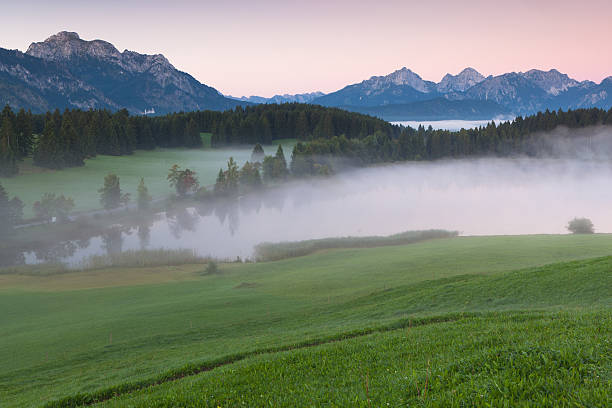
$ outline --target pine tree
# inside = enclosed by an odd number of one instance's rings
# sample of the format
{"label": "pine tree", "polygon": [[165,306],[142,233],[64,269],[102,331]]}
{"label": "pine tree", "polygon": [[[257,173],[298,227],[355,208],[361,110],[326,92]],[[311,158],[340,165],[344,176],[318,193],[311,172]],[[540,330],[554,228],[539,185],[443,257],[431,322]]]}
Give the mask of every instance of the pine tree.
{"label": "pine tree", "polygon": [[288,173],[287,163],[284,154],[283,150],[281,145],[279,143],[277,151],[275,155],[275,163],[274,178],[283,179],[287,177]]}
{"label": "pine tree", "polygon": [[3,115],[1,124],[0,125],[0,176],[12,176],[18,174],[17,158],[16,149],[17,151],[16,141],[16,137],[11,118],[7,115]]}
{"label": "pine tree", "polygon": [[152,197],[148,194],[148,189],[145,185],[144,178],[141,178],[140,182],[137,189],[137,205],[139,210],[145,210],[149,208]]}
{"label": "pine tree", "polygon": [[222,195],[225,193],[226,182],[225,175],[223,169],[220,169],[218,174],[214,188],[214,190],[215,194]]}
{"label": "pine tree", "polygon": [[0,183],[0,235],[6,234],[11,232],[14,225],[21,221],[23,213],[23,203],[16,197],[9,200],[9,196],[3,186]]}
{"label": "pine tree", "polygon": [[261,162],[261,160],[265,157],[265,153],[263,147],[258,142],[254,147],[251,156],[251,161],[254,162]]}
{"label": "pine tree", "polygon": [[238,167],[232,156],[230,157],[227,163],[227,170],[225,173],[225,193],[232,195],[238,193],[239,175]]}
{"label": "pine tree", "polygon": [[251,163],[247,161],[243,166],[239,174],[239,184],[244,187],[249,188],[256,188],[261,186],[262,182],[260,174],[258,169],[258,165]]}
{"label": "pine tree", "polygon": [[66,166],[71,167],[84,165],[84,161],[83,159],[84,155],[82,146],[78,137],[70,114],[65,113],[63,117],[62,124],[60,130],[59,139],[64,148],[63,153],[63,161]]}
{"label": "pine tree", "polygon": [[308,120],[306,114],[304,110],[302,110],[299,114],[296,122],[295,129],[295,136],[299,139],[305,139],[309,132],[308,131]]}
{"label": "pine tree", "polygon": [[32,149],[32,144],[33,140],[32,133],[33,133],[32,126],[32,116],[31,112],[27,112],[22,108],[18,113],[16,119],[16,130],[18,138],[17,140],[18,152],[18,156],[21,158],[27,157],[31,153]]}
{"label": "pine tree", "polygon": [[145,120],[142,124],[142,129],[140,135],[140,147],[144,149],[150,150],[155,148],[156,143],[153,137],[151,126],[148,120]]}
{"label": "pine tree", "polygon": [[39,139],[33,155],[34,163],[35,165],[54,169],[60,169],[65,166],[63,150],[64,150],[64,146],[61,141],[57,132],[58,127],[55,122],[57,116],[47,113],[44,124],[43,132]]}
{"label": "pine tree", "polygon": [[185,147],[200,147],[202,144],[202,139],[199,132],[198,127],[194,119],[192,117],[187,124],[185,131]]}
{"label": "pine tree", "polygon": [[129,194],[123,194],[120,185],[120,178],[114,174],[108,174],[104,179],[104,184],[102,188],[98,190],[100,197],[100,202],[104,209],[108,210],[116,208],[129,202]]}

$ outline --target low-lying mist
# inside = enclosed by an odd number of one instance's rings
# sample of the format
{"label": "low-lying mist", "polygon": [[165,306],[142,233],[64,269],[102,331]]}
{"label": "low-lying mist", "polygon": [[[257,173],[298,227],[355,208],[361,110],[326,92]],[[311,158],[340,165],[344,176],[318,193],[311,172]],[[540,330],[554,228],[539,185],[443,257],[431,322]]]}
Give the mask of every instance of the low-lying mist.
{"label": "low-lying mist", "polygon": [[[198,255],[229,259],[252,257],[254,245],[264,242],[294,241],[329,237],[387,235],[412,230],[444,229],[459,231],[462,235],[547,234],[567,233],[565,226],[574,217],[589,217],[593,222],[597,232],[612,232],[612,135],[609,128],[597,128],[588,135],[555,138],[555,158],[485,158],[403,163],[351,170],[326,179],[313,179],[291,182],[258,194],[249,194],[231,202],[208,204],[195,208],[178,208],[159,215],[157,219],[136,228],[116,228],[108,233],[73,246],[63,259],[73,264],[92,254],[144,248],[183,248],[195,250]],[[31,251],[26,256],[27,263],[49,260]]]}

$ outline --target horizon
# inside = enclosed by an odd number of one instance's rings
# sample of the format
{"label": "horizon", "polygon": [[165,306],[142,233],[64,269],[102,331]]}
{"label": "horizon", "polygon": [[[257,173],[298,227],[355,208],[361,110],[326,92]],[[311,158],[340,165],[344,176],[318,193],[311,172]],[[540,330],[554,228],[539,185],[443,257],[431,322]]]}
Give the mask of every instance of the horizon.
{"label": "horizon", "polygon": [[[569,1],[554,2],[547,0],[534,5],[522,0],[500,14],[499,7],[480,0],[474,0],[458,4],[445,0],[434,0],[436,4],[404,4],[394,0],[354,5],[344,0],[329,4],[316,0],[307,5],[269,0],[257,5],[241,0],[232,9],[213,3],[182,0],[179,7],[167,9],[161,1],[136,1],[126,5],[112,0],[103,5],[84,5],[73,0],[51,5],[34,0],[41,13],[31,14],[31,5],[10,4],[4,6],[5,23],[0,28],[1,48],[25,50],[33,42],[39,42],[60,31],[75,31],[85,40],[100,39],[110,42],[121,51],[127,49],[146,54],[163,54],[178,69],[188,73],[202,83],[212,86],[224,95],[270,97],[274,95],[320,92],[329,93],[374,76],[387,75],[405,66],[429,81],[439,82],[446,73],[455,75],[466,67],[472,67],[485,76],[539,69],[545,71],[556,69],[579,81],[589,80],[598,83],[612,74],[612,53],[603,52],[606,40],[612,37],[612,27],[608,22],[612,9],[612,4],[601,0],[593,0],[578,5]],[[446,13],[437,14],[442,7]],[[480,24],[469,24],[476,19]]]}

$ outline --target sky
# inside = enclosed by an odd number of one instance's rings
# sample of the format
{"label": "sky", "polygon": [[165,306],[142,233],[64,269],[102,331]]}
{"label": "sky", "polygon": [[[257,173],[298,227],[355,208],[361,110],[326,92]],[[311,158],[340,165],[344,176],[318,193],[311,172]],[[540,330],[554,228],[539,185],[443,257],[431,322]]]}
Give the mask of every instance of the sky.
{"label": "sky", "polygon": [[161,0],[107,0],[103,2],[86,0],[26,0],[2,5],[2,23],[0,27],[0,47],[25,51],[31,42],[41,41],[62,30],[78,32],[83,40],[103,39],[112,43],[121,51],[125,49],[150,54],[163,53],[174,66],[227,95],[240,96],[311,92],[316,91],[331,92],[376,75],[385,75],[406,66],[427,80],[438,81],[447,73],[456,74],[469,65],[485,75],[498,75],[506,72],[556,68],[576,79],[599,82],[612,74],[612,1],[608,0],[519,0],[507,1],[483,0],[435,0],[421,1],[397,0],[355,1],[235,0],[231,1]]}

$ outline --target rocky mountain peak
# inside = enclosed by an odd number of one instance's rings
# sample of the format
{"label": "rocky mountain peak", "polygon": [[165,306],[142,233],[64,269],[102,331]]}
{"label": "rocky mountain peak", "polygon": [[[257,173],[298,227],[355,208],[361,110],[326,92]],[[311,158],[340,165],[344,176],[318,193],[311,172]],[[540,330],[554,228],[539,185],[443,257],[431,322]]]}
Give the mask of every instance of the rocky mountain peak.
{"label": "rocky mountain peak", "polygon": [[375,89],[379,89],[387,87],[390,85],[406,85],[410,86],[418,91],[426,93],[430,91],[430,87],[428,82],[424,81],[420,76],[409,69],[404,67],[386,76],[373,76],[368,80],[363,82]]}
{"label": "rocky mountain peak", "polygon": [[32,43],[26,52],[28,55],[48,60],[57,61],[65,61],[73,58],[90,57],[101,59],[119,58],[121,54],[113,45],[105,41],[100,40],[86,41],[81,39],[77,33],[71,32],[63,31],[49,37],[45,41],[41,42]]}
{"label": "rocky mountain peak", "polygon": [[52,36],[51,36],[44,41],[47,42],[66,42],[74,40],[80,40],[80,38],[79,34],[75,32],[62,31]]}
{"label": "rocky mountain peak", "polygon": [[560,73],[558,70],[554,69],[547,71],[533,69],[521,74],[549,94],[555,96],[567,90],[572,87],[579,85],[579,82],[573,79],[568,77],[568,75]]}
{"label": "rocky mountain peak", "polygon": [[446,74],[437,86],[437,90],[442,93],[457,92],[462,92],[485,80],[485,77],[473,68],[467,67],[458,74],[456,75]]}

